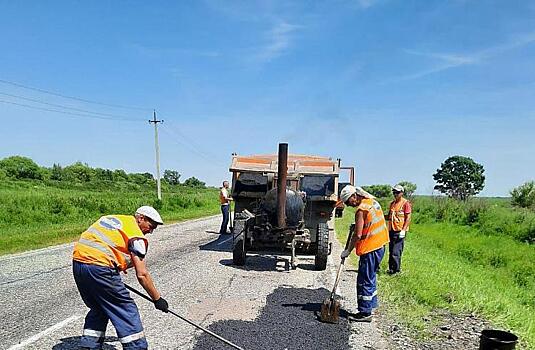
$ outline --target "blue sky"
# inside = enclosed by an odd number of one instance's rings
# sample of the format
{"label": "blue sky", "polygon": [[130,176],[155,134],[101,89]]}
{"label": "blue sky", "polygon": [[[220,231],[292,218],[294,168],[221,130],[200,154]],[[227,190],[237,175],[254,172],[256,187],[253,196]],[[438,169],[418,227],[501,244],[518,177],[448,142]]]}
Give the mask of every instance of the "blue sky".
{"label": "blue sky", "polygon": [[[279,142],[288,142],[290,153],[318,154],[342,159],[343,164],[356,166],[358,184],[395,183],[404,179],[418,184],[418,193],[431,194],[434,184],[432,173],[451,155],[467,155],[485,166],[487,181],[483,195],[507,195],[510,189],[535,178],[535,59],[535,3],[528,1],[396,1],[392,0],[284,1],[93,1],[89,2],[73,1],[0,1],[0,119],[3,131],[0,140],[0,158],[16,154],[30,157],[41,165],[70,164],[79,160],[95,167],[122,168],[130,172],[155,172],[153,130],[147,121],[154,107],[164,122],[160,128],[161,169],[177,169],[184,178],[195,176],[214,186],[227,177],[232,151],[240,154],[275,153]],[[87,100],[142,109],[123,108],[94,104],[27,89],[7,81]],[[105,114],[98,119],[33,109],[28,106],[85,114],[75,109]],[[50,104],[73,108],[68,110]]]}

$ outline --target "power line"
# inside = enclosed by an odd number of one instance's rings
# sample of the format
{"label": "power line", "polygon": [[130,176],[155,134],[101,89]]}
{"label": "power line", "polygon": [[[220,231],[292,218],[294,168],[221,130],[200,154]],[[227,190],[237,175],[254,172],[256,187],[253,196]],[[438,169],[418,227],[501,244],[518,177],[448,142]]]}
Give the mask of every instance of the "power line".
{"label": "power line", "polygon": [[51,103],[35,99],[25,97],[17,95],[0,92],[1,95],[12,97],[19,99],[51,106],[81,112],[103,116],[113,117],[123,119],[128,119],[128,117],[117,115],[105,113],[91,111],[72,107],[64,106],[65,105]]}
{"label": "power line", "polygon": [[149,108],[133,106],[128,106],[117,104],[112,104],[91,100],[81,98],[67,95],[39,88],[37,88],[14,82],[2,79],[0,79],[0,83],[8,84],[17,87],[35,91],[52,95],[60,97],[79,101],[93,104],[106,106],[110,107],[127,109],[148,111],[152,111],[154,109]]}
{"label": "power line", "polygon": [[177,138],[177,134],[173,133],[167,128],[162,128],[161,130],[171,136],[172,136],[170,140],[182,146],[184,146],[195,153],[203,158],[208,161],[207,164],[213,165],[224,166],[226,166],[225,165],[214,157],[212,157],[198,150],[197,148],[190,144],[186,142],[184,142],[180,140],[180,136],[178,137]]}
{"label": "power line", "polygon": [[39,107],[23,104],[10,101],[0,100],[0,103],[10,104],[13,105],[39,110],[64,114],[66,115],[77,116],[93,119],[109,120],[120,121],[133,121],[138,122],[141,120],[137,119],[128,119],[124,118],[122,119],[99,116],[87,114],[75,113],[57,110]]}
{"label": "power line", "polygon": [[[172,122],[167,124],[167,129],[172,129],[169,131],[172,131],[179,135],[178,136],[186,141],[186,143],[182,143],[191,149],[198,154],[199,154],[208,160],[213,161],[221,165],[223,165],[217,157],[212,154],[208,152],[201,151],[200,148],[193,140],[183,133],[177,129],[172,127],[173,123]],[[160,116],[162,115],[160,112]]]}

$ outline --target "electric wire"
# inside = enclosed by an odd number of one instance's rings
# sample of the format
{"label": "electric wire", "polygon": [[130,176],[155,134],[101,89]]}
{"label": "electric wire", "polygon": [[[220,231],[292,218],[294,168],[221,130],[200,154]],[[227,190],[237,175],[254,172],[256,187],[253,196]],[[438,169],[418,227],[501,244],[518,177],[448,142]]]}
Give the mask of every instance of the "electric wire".
{"label": "electric wire", "polygon": [[51,103],[40,100],[25,97],[17,95],[1,92],[0,93],[0,94],[6,96],[24,100],[27,101],[38,103],[46,105],[74,111],[103,116],[113,117],[121,119],[129,119],[129,117],[119,115],[97,112],[71,107],[59,104]]}
{"label": "electric wire", "polygon": [[130,119],[122,118],[124,119],[113,118],[88,114],[76,113],[46,108],[39,107],[5,100],[0,100],[0,103],[9,104],[27,108],[45,111],[63,114],[73,116],[78,116],[86,118],[95,119],[107,120],[120,121],[124,121],[139,122],[141,119]]}
{"label": "electric wire", "polygon": [[[187,146],[192,149],[197,153],[202,153],[204,158],[208,160],[213,161],[222,166],[224,166],[217,157],[212,154],[208,152],[201,151],[201,147],[198,146],[192,139],[182,132],[177,128],[173,127],[174,122],[167,122],[166,124],[169,131],[175,132],[179,138],[183,139],[187,142]],[[169,120],[166,116],[159,112],[158,111],[159,116],[165,118]]]}
{"label": "electric wire", "polygon": [[17,82],[9,81],[4,79],[0,79],[0,83],[6,84],[42,93],[53,95],[59,97],[75,100],[82,102],[88,103],[110,107],[127,109],[148,111],[152,111],[152,108],[133,106],[129,106],[117,104],[113,104],[96,101],[77,97],[51,91],[22,84]]}
{"label": "electric wire", "polygon": [[174,133],[166,128],[159,129],[170,136],[171,136],[170,140],[175,143],[181,146],[184,146],[190,150],[204,159],[208,161],[207,163],[215,168],[219,168],[221,166],[225,166],[225,165],[214,157],[210,157],[210,156],[200,151],[189,143],[181,141],[181,136],[178,135]]}

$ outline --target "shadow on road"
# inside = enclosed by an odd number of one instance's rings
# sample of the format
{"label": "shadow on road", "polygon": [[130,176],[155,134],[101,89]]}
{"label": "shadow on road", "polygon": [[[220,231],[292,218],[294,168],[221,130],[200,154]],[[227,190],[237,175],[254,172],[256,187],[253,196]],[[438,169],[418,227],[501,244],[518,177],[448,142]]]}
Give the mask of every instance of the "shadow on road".
{"label": "shadow on road", "polygon": [[268,256],[254,255],[256,256],[249,256],[247,257],[245,265],[241,266],[235,265],[234,266],[232,258],[228,259],[223,259],[218,262],[222,265],[246,271],[255,271],[262,272],[275,271],[279,271],[284,272],[284,268],[278,269],[278,262],[281,261],[285,263],[287,261],[276,258],[278,257]]}
{"label": "shadow on road", "polygon": [[[218,234],[217,238],[214,240],[210,242],[200,246],[199,247],[200,250],[214,251],[223,252],[231,252],[232,250],[232,235],[226,234],[222,235]],[[212,233],[211,231],[207,231],[205,232]]]}
{"label": "shadow on road", "polygon": [[[60,339],[61,343],[57,344],[52,347],[52,350],[76,350],[80,349],[80,338],[79,336],[77,337],[69,337]],[[102,348],[104,350],[118,350],[115,346],[108,344],[105,343]],[[104,342],[115,342],[119,340],[115,337],[106,337]]]}
{"label": "shadow on road", "polygon": [[[213,323],[208,328],[212,331],[224,337],[237,345],[249,350],[260,349],[290,349],[294,350],[327,349],[349,349],[349,343],[350,332],[347,319],[347,314],[346,310],[340,310],[340,320],[338,324],[327,324],[319,321],[319,314],[322,302],[330,296],[330,292],[324,288],[314,289],[280,287],[267,297],[267,302],[261,313],[255,321],[226,320]],[[200,350],[209,349],[227,349],[223,343],[207,334],[202,334],[198,339],[194,349]]]}

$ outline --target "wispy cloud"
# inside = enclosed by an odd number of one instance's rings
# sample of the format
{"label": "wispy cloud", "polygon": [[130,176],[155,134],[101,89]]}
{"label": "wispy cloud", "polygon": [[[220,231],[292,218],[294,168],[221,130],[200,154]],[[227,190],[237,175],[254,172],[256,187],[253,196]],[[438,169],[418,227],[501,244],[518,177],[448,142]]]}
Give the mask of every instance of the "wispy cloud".
{"label": "wispy cloud", "polygon": [[532,43],[535,42],[535,32],[519,35],[504,43],[486,48],[469,54],[449,53],[425,52],[407,49],[403,52],[412,55],[425,57],[437,60],[438,62],[435,66],[413,73],[393,79],[396,81],[400,81],[417,79],[428,75],[463,66],[478,64],[508,51],[523,47]]}
{"label": "wispy cloud", "polygon": [[283,21],[276,24],[266,33],[266,43],[258,49],[258,51],[255,55],[256,60],[263,62],[268,62],[284,54],[292,45],[296,32],[302,28],[302,26],[287,23]]}

